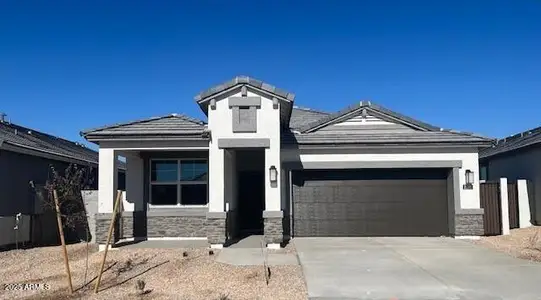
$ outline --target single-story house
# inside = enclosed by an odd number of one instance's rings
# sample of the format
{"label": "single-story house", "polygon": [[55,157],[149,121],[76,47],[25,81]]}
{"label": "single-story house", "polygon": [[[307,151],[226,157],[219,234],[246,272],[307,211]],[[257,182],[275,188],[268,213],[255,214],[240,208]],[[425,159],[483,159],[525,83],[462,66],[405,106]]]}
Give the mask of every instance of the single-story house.
{"label": "single-story house", "polygon": [[[98,165],[98,152],[86,147],[82,144],[74,142],[14,123],[8,120],[7,115],[0,113],[0,247],[8,247],[17,243],[26,243],[30,242],[34,245],[43,245],[54,244],[58,238],[58,234],[55,215],[47,214],[47,208],[42,204],[42,199],[36,196],[36,188],[44,185],[52,177],[51,166],[61,173],[72,163],[82,167],[91,167],[93,171],[92,185],[87,188],[97,189],[98,179],[96,178]],[[123,188],[124,165],[120,161],[118,176],[121,178],[119,188]],[[18,224],[16,222],[17,214],[20,214]]]}
{"label": "single-story house", "polygon": [[530,204],[531,220],[533,224],[541,225],[541,126],[512,136],[497,140],[495,144],[491,147],[480,150],[481,179],[486,180],[497,180],[504,177],[512,181],[520,179],[525,179],[529,181],[528,185]]}
{"label": "single-story house", "polygon": [[105,242],[118,183],[114,171],[118,155],[126,156],[126,200],[131,203],[122,211],[121,237],[138,239],[157,238],[207,238],[212,247],[220,247],[229,240],[244,234],[262,234],[269,247],[275,247],[287,238],[299,236],[478,236],[483,234],[483,211],[480,207],[478,171],[478,150],[491,144],[493,140],[472,134],[443,129],[392,111],[369,101],[360,101],[334,114],[293,107],[294,94],[250,77],[240,76],[205,91],[195,97],[196,102],[207,117],[207,122],[179,114],[175,114],[124,123],[83,131],[81,136],[99,145],[99,204],[96,222],[98,242]]}

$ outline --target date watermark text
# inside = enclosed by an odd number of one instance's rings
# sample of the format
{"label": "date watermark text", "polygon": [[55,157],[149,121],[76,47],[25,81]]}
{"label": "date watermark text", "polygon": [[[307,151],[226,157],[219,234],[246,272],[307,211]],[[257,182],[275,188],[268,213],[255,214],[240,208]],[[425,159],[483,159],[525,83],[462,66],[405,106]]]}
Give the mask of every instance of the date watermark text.
{"label": "date watermark text", "polygon": [[9,284],[3,284],[2,286],[2,290],[7,291],[25,291],[44,290],[48,290],[50,289],[50,285],[45,283],[11,283]]}

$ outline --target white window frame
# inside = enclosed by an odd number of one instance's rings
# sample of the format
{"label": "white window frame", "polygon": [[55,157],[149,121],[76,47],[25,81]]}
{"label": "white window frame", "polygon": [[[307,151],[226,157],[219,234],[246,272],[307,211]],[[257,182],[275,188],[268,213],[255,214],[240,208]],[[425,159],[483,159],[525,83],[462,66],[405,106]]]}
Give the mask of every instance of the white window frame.
{"label": "white window frame", "polygon": [[[209,190],[208,181],[209,173],[208,175],[209,170],[207,169],[207,181],[180,181],[181,173],[181,167],[182,161],[202,161],[206,162],[208,168],[208,159],[202,158],[150,158],[149,161],[149,172],[148,176],[149,182],[149,199],[148,206],[151,208],[203,208],[208,207],[209,197],[208,199]],[[181,205],[181,189],[182,185],[203,185],[204,183],[207,187],[206,200],[206,205]],[[170,181],[162,182],[152,181],[152,162],[157,161],[177,161],[177,181]],[[177,185],[177,205],[156,205],[152,204],[152,185]]]}

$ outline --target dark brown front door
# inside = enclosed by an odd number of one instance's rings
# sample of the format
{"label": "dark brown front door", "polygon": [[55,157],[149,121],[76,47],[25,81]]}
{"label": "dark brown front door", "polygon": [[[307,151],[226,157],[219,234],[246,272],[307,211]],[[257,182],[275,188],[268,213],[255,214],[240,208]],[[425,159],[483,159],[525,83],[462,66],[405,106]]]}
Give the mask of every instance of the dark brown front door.
{"label": "dark brown front door", "polygon": [[295,236],[437,236],[449,234],[448,223],[447,180],[448,170],[442,169],[365,169],[361,170],[343,170],[299,171],[293,173],[293,232]]}

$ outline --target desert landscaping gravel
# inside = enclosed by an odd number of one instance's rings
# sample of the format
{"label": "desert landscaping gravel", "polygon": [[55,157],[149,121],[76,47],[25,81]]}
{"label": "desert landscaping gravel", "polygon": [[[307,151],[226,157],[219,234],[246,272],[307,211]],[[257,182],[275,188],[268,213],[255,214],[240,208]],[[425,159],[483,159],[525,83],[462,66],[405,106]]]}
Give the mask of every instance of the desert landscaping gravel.
{"label": "desert landscaping gravel", "polygon": [[[282,266],[270,267],[270,278],[267,286],[266,282],[265,268],[261,266],[240,267],[219,263],[214,260],[218,250],[214,250],[214,255],[209,255],[209,249],[128,249],[110,250],[107,257],[106,270],[103,275],[98,295],[93,293],[95,280],[83,287],[87,252],[86,244],[68,245],[70,264],[75,294],[69,295],[61,248],[59,246],[0,252],[0,277],[2,288],[0,292],[0,299],[179,299],[192,300],[203,299],[207,300],[222,299],[284,299],[291,300],[307,298],[306,288],[300,266]],[[95,247],[91,247],[88,261],[87,282],[96,277],[103,253],[96,251]],[[46,290],[6,291],[5,287],[13,288],[18,283],[47,284],[50,289]],[[136,287],[139,281],[140,288],[144,282],[143,290]]]}
{"label": "desert landscaping gravel", "polygon": [[496,250],[504,252],[512,256],[519,258],[537,261],[541,262],[541,226],[532,226],[532,227],[520,229],[512,229],[510,235],[506,235],[483,237],[479,240],[473,242],[479,245],[495,249]]}

